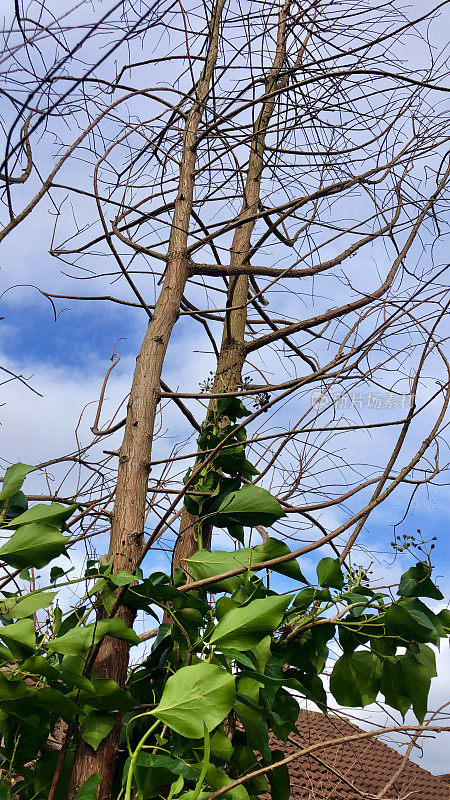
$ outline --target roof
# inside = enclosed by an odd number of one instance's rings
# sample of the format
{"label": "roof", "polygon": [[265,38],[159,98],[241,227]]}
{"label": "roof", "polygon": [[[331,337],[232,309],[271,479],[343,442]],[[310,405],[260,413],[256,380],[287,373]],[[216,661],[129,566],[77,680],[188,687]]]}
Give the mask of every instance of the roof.
{"label": "roof", "polygon": [[[396,775],[403,762],[403,756],[376,738],[363,738],[359,740],[329,746],[312,754],[300,757],[289,764],[292,800],[389,800],[450,800],[450,786],[445,780],[433,775],[413,762],[407,760],[400,774]],[[292,754],[300,747],[307,747],[312,744],[362,732],[360,728],[346,720],[336,716],[326,716],[318,712],[301,711],[297,723],[298,734],[290,735],[286,744],[281,746],[286,755]],[[385,787],[394,776],[395,779],[386,792]]]}

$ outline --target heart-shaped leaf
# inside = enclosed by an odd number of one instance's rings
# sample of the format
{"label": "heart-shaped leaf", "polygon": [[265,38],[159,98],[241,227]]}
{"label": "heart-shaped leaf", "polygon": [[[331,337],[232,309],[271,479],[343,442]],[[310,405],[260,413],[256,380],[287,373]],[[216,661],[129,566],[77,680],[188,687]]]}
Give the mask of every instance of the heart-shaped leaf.
{"label": "heart-shaped leaf", "polygon": [[5,475],[3,482],[2,490],[0,493],[0,502],[8,499],[19,491],[27,474],[36,467],[21,463],[17,463],[7,469]]}
{"label": "heart-shaped leaf", "polygon": [[19,619],[25,618],[50,605],[56,595],[56,592],[36,592],[23,596],[15,596],[0,600],[0,613],[4,616]]}
{"label": "heart-shaped leaf", "polygon": [[100,711],[96,709],[85,708],[86,716],[81,719],[81,731],[82,739],[86,742],[96,751],[101,742],[105,739],[113,728],[117,713]]}
{"label": "heart-shaped leaf", "polygon": [[212,633],[209,640],[211,644],[243,650],[251,649],[280,625],[287,607],[292,599],[292,596],[280,596],[276,595],[265,598],[255,600],[242,607],[231,609],[223,615]]}
{"label": "heart-shaped leaf", "polygon": [[13,525],[16,527],[31,523],[43,523],[49,526],[59,528],[74,512],[79,507],[76,504],[65,506],[59,503],[53,503],[49,504],[37,504],[30,508],[20,515],[14,518]]}
{"label": "heart-shaped leaf", "polygon": [[277,499],[270,494],[266,489],[250,484],[244,484],[240,489],[227,495],[223,500],[214,516],[210,520],[211,524],[220,527],[226,527],[233,525],[253,526],[260,525],[269,527],[286,515]]}
{"label": "heart-shaped leaf", "polygon": [[204,724],[210,733],[227,715],[232,708],[235,698],[235,679],[230,673],[218,666],[210,663],[201,663],[181,668],[167,680],[159,706],[151,713],[178,733],[187,738],[199,739],[204,733]]}
{"label": "heart-shaped leaf", "polygon": [[[287,764],[283,764],[278,768],[269,772],[268,777],[271,789],[271,796],[272,800],[289,800],[291,794],[290,779]],[[272,753],[272,764],[283,759],[285,755],[282,750],[274,750]]]}
{"label": "heart-shaped leaf", "polygon": [[22,619],[17,622],[0,628],[0,638],[4,641],[11,651],[17,657],[27,656],[36,648],[36,641],[34,625],[32,619]]}
{"label": "heart-shaped leaf", "polygon": [[101,620],[96,623],[92,623],[83,627],[77,627],[70,630],[63,635],[46,643],[46,647],[50,650],[65,655],[83,655],[89,650],[92,645],[96,644],[106,635],[108,635],[129,642],[133,645],[139,644],[140,640],[136,633],[131,629],[127,627],[125,623],[122,619],[116,617],[108,620]]}
{"label": "heart-shaped leaf", "polygon": [[419,599],[413,598],[405,598],[404,600],[398,601],[391,604],[386,613],[386,627],[389,634],[418,642],[437,642],[439,637],[445,635],[445,631],[442,626],[438,617],[423,603]]}
{"label": "heart-shaped leaf", "polygon": [[[254,554],[253,559],[253,563],[266,561],[288,555],[290,551],[286,543],[272,537],[268,537],[265,542],[253,548]],[[272,565],[269,569],[293,579],[307,584],[308,582],[301,572],[300,567],[296,559],[291,559],[280,564]]]}
{"label": "heart-shaped leaf", "polygon": [[430,579],[431,569],[425,562],[419,562],[402,575],[397,594],[406,597],[428,597],[438,600],[443,600],[443,595],[440,591]]}
{"label": "heart-shaped leaf", "polygon": [[334,559],[330,557],[326,557],[321,560],[317,566],[317,574],[319,586],[324,587],[329,587],[339,589],[343,588],[344,581],[341,567],[339,559]]}
{"label": "heart-shaped leaf", "polygon": [[[217,550],[210,552],[204,549],[197,552],[186,561],[189,571],[196,580],[222,574],[230,570],[244,566],[246,567],[288,554],[289,550],[288,545],[270,536],[265,542],[253,548],[242,548],[233,552]],[[297,561],[293,559],[274,566],[269,569],[302,582],[307,582],[302,574]],[[233,593],[237,590],[242,579],[238,576],[222,580],[216,585],[212,584],[210,588]]]}
{"label": "heart-shaped leaf", "polygon": [[330,689],[337,702],[343,706],[358,707],[363,707],[375,701],[380,687],[381,671],[381,661],[374,653],[367,651],[357,651],[350,654],[345,654],[335,663],[330,680]]}
{"label": "heart-shaped leaf", "polygon": [[101,782],[101,776],[97,773],[93,773],[82,785],[78,791],[76,796],[76,800],[97,800],[97,788]]}
{"label": "heart-shaped leaf", "polygon": [[64,553],[70,537],[64,537],[57,528],[38,523],[21,526],[0,549],[0,558],[15,569],[23,569],[29,567],[43,568],[52,560]]}

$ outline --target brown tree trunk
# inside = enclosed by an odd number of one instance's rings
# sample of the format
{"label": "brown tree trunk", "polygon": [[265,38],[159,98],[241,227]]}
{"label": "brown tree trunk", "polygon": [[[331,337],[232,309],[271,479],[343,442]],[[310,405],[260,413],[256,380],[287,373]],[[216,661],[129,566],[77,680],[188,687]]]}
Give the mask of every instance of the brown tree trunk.
{"label": "brown tree trunk", "polygon": [[[109,557],[114,557],[114,570],[124,569],[134,572],[142,552],[148,478],[155,417],[159,397],[161,372],[172,329],[178,317],[182,298],[188,276],[188,262],[186,254],[188,232],[193,200],[197,134],[217,57],[220,21],[224,0],[217,0],[210,26],[210,43],[206,62],[198,82],[196,99],[186,120],[178,189],[170,238],[164,282],[138,356],[128,405],[124,437],[119,453],[118,477],[110,542]],[[68,799],[74,800],[80,786],[95,772],[102,777],[98,795],[101,800],[109,800],[119,744],[121,722],[119,714],[115,726],[96,752],[81,739],[77,746]],[[102,644],[95,665],[96,672],[102,677],[113,678],[122,688],[126,681],[128,665],[128,646],[119,640],[106,638]],[[121,607],[117,613],[130,627],[134,623],[134,612],[129,608]]]}
{"label": "brown tree trunk", "polygon": [[[266,81],[266,93],[269,97],[263,104],[254,126],[252,143],[246,177],[242,208],[236,220],[240,223],[236,226],[232,243],[230,257],[230,267],[235,270],[249,262],[252,235],[255,225],[254,215],[257,213],[260,201],[261,180],[264,166],[265,138],[275,105],[275,99],[269,96],[281,83],[279,76],[285,56],[286,21],[291,0],[286,0],[280,11],[276,52],[273,65]],[[242,371],[245,361],[245,333],[249,295],[248,274],[239,274],[230,276],[227,298],[227,310],[213,387],[213,393],[236,390],[242,382]],[[197,518],[184,508],[182,513],[178,538],[173,557],[173,568],[179,568],[184,560],[188,558],[198,550],[197,532],[196,530]],[[210,550],[212,527],[205,525],[202,530],[202,547]],[[213,408],[215,401],[211,399],[209,409]]]}

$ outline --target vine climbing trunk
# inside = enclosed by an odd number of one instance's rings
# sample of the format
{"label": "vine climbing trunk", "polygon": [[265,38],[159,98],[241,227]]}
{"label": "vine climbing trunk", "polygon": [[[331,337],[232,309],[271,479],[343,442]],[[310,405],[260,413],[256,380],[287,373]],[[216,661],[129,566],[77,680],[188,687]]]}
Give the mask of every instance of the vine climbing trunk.
{"label": "vine climbing trunk", "polygon": [[[212,393],[237,390],[242,382],[242,372],[246,357],[245,338],[249,300],[249,274],[239,273],[239,268],[248,265],[250,258],[251,238],[255,225],[255,220],[261,201],[261,183],[264,167],[266,136],[276,103],[274,92],[283,85],[286,79],[280,76],[286,52],[286,22],[289,14],[290,0],[286,0],[280,10],[278,25],[276,50],[272,66],[265,83],[265,99],[262,99],[261,109],[254,125],[241,209],[238,215],[230,253],[230,272],[234,273],[229,280],[227,296],[226,313]],[[173,568],[179,568],[183,562],[198,550],[198,519],[184,507],[180,522],[179,534],[173,556]],[[202,547],[210,550],[212,530],[211,526],[202,525]],[[208,413],[214,409],[215,400],[211,399],[209,406]]]}
{"label": "vine climbing trunk", "polygon": [[[187,240],[194,195],[197,133],[209,93],[214,69],[217,60],[220,23],[225,0],[217,0],[210,22],[209,33],[209,45],[204,67],[198,81],[195,100],[186,118],[178,186],[168,248],[165,277],[137,359],[128,405],[124,437],[119,453],[118,475],[108,558],[113,559],[114,571],[122,569],[133,572],[139,562],[144,546],[144,529],[148,481],[155,417],[159,398],[161,373],[172,330],[178,318],[183,294],[188,277]],[[81,739],[77,745],[69,792],[69,800],[74,800],[81,785],[94,773],[100,775],[99,800],[109,800],[119,746],[121,723],[119,716],[111,732],[95,751]],[[123,688],[128,668],[128,645],[106,637],[95,662],[95,670],[99,677],[113,679]],[[134,613],[132,609],[122,605],[116,613],[129,627],[134,623]]]}

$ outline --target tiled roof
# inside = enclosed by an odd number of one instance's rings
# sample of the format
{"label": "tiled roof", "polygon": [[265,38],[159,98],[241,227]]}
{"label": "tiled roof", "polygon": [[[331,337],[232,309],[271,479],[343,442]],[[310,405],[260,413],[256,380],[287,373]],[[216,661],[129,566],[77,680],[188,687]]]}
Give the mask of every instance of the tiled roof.
{"label": "tiled roof", "polygon": [[[440,778],[433,775],[411,761],[407,761],[401,772],[386,792],[385,787],[402,764],[403,756],[376,738],[367,738],[328,747],[295,760],[289,764],[292,800],[380,800],[450,800],[450,785]],[[286,755],[292,754],[300,747],[307,747],[312,744],[362,732],[358,727],[339,717],[312,712],[302,711],[299,716],[297,726],[299,734],[292,734],[282,748]]]}

